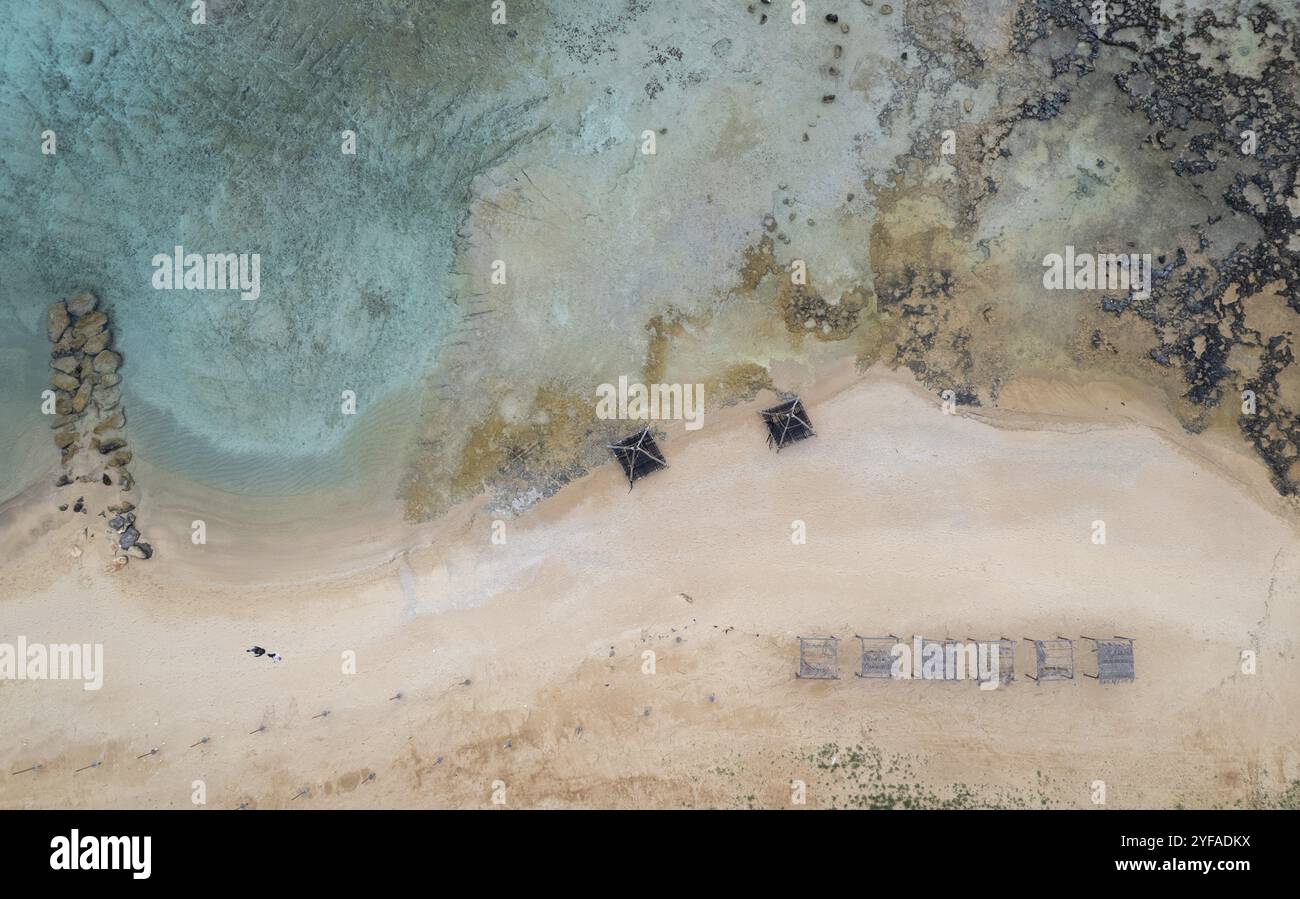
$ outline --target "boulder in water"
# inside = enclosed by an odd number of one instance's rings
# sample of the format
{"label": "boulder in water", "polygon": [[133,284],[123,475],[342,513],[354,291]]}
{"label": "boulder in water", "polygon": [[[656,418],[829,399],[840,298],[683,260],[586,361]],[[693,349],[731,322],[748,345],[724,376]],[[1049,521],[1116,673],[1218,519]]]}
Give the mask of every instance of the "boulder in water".
{"label": "boulder in water", "polygon": [[86,336],[75,334],[75,329],[69,327],[53,346],[51,352],[54,357],[74,354],[85,344]]}
{"label": "boulder in water", "polygon": [[94,388],[92,382],[88,380],[82,382],[71,402],[71,408],[74,413],[80,413],[84,411],[90,400]]}
{"label": "boulder in water", "polygon": [[81,337],[83,345],[85,340],[104,329],[108,323],[107,315],[101,311],[93,311],[79,318],[72,327],[73,334]]}
{"label": "boulder in water", "polygon": [[70,321],[68,310],[63,302],[57,302],[50,305],[47,314],[47,333],[49,340],[53,343],[57,342],[64,333]]}
{"label": "boulder in water", "polygon": [[120,401],[120,390],[116,387],[96,387],[94,390],[94,396],[95,402],[101,411],[105,411],[115,408]]}
{"label": "boulder in water", "polygon": [[103,350],[94,356],[93,365],[95,371],[101,373],[111,373],[116,371],[121,362],[121,356],[110,350]]}
{"label": "boulder in water", "polygon": [[123,412],[119,409],[110,416],[102,421],[94,427],[94,431],[97,435],[110,430],[118,430],[125,426],[125,418]]}
{"label": "boulder in water", "polygon": [[68,300],[66,305],[67,311],[76,316],[82,316],[86,315],[94,310],[97,304],[97,297],[90,291],[84,290],[76,293]]}
{"label": "boulder in water", "polygon": [[109,345],[111,341],[111,332],[106,329],[89,337],[83,347],[83,351],[89,355],[95,355],[106,349]]}

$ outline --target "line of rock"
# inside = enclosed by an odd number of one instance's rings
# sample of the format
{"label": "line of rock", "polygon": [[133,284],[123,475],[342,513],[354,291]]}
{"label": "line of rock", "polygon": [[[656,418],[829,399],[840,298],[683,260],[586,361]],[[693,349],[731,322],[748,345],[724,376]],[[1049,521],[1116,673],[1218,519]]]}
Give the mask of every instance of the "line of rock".
{"label": "line of rock", "polygon": [[[99,515],[108,517],[117,568],[126,564],[128,556],[147,560],[154,554],[150,544],[143,541],[136,525],[135,504],[126,498],[135,485],[127,466],[133,457],[123,432],[126,422],[121,400],[121,355],[112,349],[112,336],[107,313],[97,308],[97,298],[91,291],[82,291],[65,300],[51,304],[47,314],[47,334],[52,346],[50,365],[53,371],[50,381],[55,390],[54,444],[60,450],[63,471],[54,486],[62,488],[81,483],[97,483],[118,488],[119,502],[111,503]],[[89,514],[83,495],[71,505],[71,512]],[[60,512],[69,510],[69,503],[59,505]]]}

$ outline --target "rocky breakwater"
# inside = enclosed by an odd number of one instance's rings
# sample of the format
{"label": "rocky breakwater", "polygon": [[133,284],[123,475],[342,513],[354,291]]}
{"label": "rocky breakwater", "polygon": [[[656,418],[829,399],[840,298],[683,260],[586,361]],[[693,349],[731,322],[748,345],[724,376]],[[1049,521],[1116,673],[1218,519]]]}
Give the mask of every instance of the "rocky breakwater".
{"label": "rocky breakwater", "polygon": [[[48,307],[47,332],[52,345],[50,365],[54,400],[53,440],[61,455],[62,471],[54,486],[62,493],[58,511],[90,515],[92,506],[101,506],[98,516],[105,519],[113,569],[123,568],[131,558],[146,560],[153,556],[152,546],[143,540],[136,520],[135,482],[127,466],[132,458],[125,435],[126,418],[121,399],[121,355],[113,349],[109,318],[92,292],[82,291]],[[82,532],[92,541],[95,528],[88,526]],[[80,547],[74,547],[74,555],[80,555]]]}

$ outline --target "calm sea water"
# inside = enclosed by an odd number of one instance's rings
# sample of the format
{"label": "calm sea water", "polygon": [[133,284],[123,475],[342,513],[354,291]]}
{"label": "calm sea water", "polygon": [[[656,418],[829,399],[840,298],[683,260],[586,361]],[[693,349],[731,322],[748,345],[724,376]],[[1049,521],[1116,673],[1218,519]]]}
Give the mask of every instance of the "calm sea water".
{"label": "calm sea water", "polygon": [[[0,452],[0,500],[14,494],[55,457],[38,402],[47,377],[46,304],[81,287],[94,288],[111,314],[116,344],[123,353],[128,435],[137,454],[190,478],[233,492],[289,494],[353,478],[357,463],[391,464],[391,454],[377,450],[403,438],[416,406],[391,402],[395,390],[416,384],[436,359],[456,312],[446,284],[471,177],[532,124],[532,102],[480,89],[472,64],[476,46],[509,39],[461,4],[418,5],[395,0],[362,4],[208,2],[208,24],[190,23],[186,4],[0,1],[7,27],[0,33],[0,213],[6,223],[0,235]],[[153,290],[151,259],[178,245],[191,252],[260,254],[261,296],[244,302],[234,290]],[[342,391],[355,391],[359,415],[342,415]],[[341,153],[344,130],[356,132],[357,155]],[[45,130],[56,132],[57,154],[40,153]]]}

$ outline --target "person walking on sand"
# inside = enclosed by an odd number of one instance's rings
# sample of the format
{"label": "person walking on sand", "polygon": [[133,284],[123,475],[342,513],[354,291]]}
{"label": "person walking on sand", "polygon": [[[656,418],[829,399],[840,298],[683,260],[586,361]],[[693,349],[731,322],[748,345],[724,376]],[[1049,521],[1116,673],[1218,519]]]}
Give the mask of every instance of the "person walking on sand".
{"label": "person walking on sand", "polygon": [[274,662],[278,662],[282,660],[282,656],[277,652],[270,652],[267,657]]}
{"label": "person walking on sand", "polygon": [[251,653],[256,657],[260,657],[266,653],[266,650],[260,646],[254,645],[254,646],[246,650],[246,652]]}

